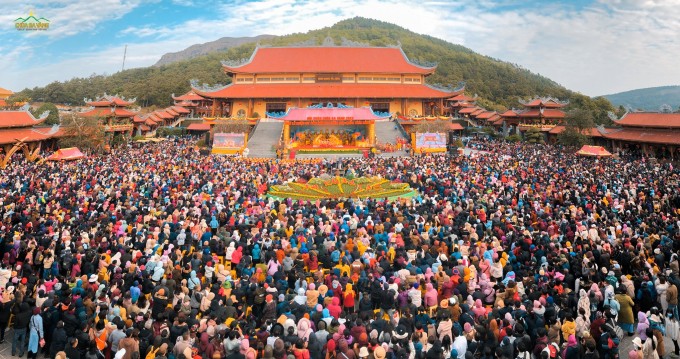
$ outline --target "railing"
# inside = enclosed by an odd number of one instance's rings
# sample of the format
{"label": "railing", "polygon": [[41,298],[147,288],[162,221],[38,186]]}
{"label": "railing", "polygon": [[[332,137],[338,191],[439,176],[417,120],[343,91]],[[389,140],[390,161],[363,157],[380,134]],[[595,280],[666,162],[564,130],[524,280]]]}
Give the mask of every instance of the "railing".
{"label": "railing", "polygon": [[542,124],[524,123],[520,123],[519,126],[522,127],[544,128],[553,128],[557,126],[556,124]]}
{"label": "railing", "polygon": [[105,125],[104,128],[106,132],[120,132],[129,131],[133,129],[133,125],[131,124],[123,124],[121,125]]}

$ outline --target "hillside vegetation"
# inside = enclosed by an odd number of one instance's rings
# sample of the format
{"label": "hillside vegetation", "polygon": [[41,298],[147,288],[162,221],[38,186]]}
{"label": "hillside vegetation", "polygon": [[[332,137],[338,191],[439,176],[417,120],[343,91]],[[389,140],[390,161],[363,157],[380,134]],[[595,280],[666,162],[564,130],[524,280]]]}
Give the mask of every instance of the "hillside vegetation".
{"label": "hillside vegetation", "polygon": [[[303,33],[297,33],[261,41],[261,45],[283,46],[299,44],[318,45],[327,43],[329,39],[339,46],[345,43],[361,43],[373,46],[391,46],[399,44],[410,59],[419,62],[437,62],[438,66],[435,74],[427,78],[430,84],[454,85],[461,81],[466,81],[466,93],[480,95],[479,104],[489,109],[500,110],[520,106],[518,99],[532,97],[536,95],[557,97],[561,99],[569,99],[573,107],[589,109],[595,113],[596,122],[607,122],[606,112],[614,109],[605,98],[593,99],[569,90],[549,79],[512,64],[478,54],[462,46],[429,36],[418,34],[389,23],[363,18],[353,18],[339,22],[333,26]],[[180,94],[190,90],[189,79],[198,79],[200,83],[217,84],[226,84],[228,80],[221,68],[220,60],[230,59],[235,60],[250,57],[255,47],[254,42],[232,48],[225,52],[218,52],[166,65],[126,70],[109,76],[93,76],[86,78],[77,78],[64,82],[54,82],[42,88],[26,89],[17,95],[48,102],[82,105],[84,96],[90,98],[106,92],[137,98],[137,103],[142,106],[168,106],[172,101],[170,94]]]}

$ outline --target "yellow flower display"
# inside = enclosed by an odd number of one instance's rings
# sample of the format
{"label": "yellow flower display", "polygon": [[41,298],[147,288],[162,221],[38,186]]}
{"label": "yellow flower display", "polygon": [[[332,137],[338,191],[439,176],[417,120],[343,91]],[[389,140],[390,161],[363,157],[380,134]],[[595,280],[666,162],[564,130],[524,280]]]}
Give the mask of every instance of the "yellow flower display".
{"label": "yellow flower display", "polygon": [[343,177],[319,177],[311,179],[308,183],[298,183],[292,182],[282,185],[275,185],[270,188],[268,196],[279,199],[288,198],[300,200],[334,199],[349,198],[366,198],[385,199],[406,198],[414,196],[417,193],[406,183],[395,183],[380,177],[362,177],[351,179]]}

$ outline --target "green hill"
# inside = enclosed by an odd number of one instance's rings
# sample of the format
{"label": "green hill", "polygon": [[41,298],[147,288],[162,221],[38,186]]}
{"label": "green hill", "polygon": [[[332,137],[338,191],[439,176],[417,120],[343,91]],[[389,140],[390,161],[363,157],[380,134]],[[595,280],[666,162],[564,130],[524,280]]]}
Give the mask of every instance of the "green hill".
{"label": "green hill", "polygon": [[603,96],[617,106],[623,106],[635,110],[658,111],[664,105],[670,105],[675,112],[680,106],[680,86],[662,86],[656,87],[639,89],[612,94]]}
{"label": "green hill", "polygon": [[[477,54],[469,49],[434,37],[418,34],[393,24],[364,18],[353,18],[338,22],[333,26],[303,33],[297,33],[261,41],[261,45],[283,46],[298,44],[320,45],[330,38],[338,47],[345,43],[361,43],[373,46],[386,46],[400,44],[410,60],[423,63],[435,61],[439,65],[434,75],[428,78],[429,84],[456,84],[461,81],[466,81],[466,93],[480,95],[480,104],[490,109],[500,110],[520,106],[518,99],[532,97],[536,95],[557,97],[570,100],[572,107],[586,108],[597,112],[596,118],[606,122],[606,111],[613,110],[611,104],[603,98],[593,99],[565,88],[554,81],[513,64]],[[221,69],[220,60],[248,58],[256,46],[253,42],[232,48],[225,52],[218,52],[166,65],[126,70],[109,76],[96,75],[86,78],[77,78],[64,82],[54,82],[44,87],[24,90],[17,95],[54,103],[82,104],[84,97],[92,98],[105,92],[137,98],[137,103],[143,106],[166,106],[172,103],[171,93],[180,94],[189,90],[189,79],[198,79],[199,83],[224,84],[228,81]]]}

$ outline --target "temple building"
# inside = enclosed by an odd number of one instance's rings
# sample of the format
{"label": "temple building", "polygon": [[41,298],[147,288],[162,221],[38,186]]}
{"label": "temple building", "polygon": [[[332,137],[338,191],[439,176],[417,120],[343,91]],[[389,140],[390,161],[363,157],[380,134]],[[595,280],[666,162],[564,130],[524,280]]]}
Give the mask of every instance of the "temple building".
{"label": "temple building", "polygon": [[105,94],[96,100],[85,99],[86,104],[92,108],[87,111],[82,112],[78,115],[85,117],[92,117],[101,119],[105,127],[105,131],[111,133],[123,133],[132,134],[134,127],[134,118],[138,114],[127,108],[135,103],[136,99],[130,99],[126,100],[121,97],[108,95]]}
{"label": "temple building", "polygon": [[610,145],[614,152],[625,152],[635,154],[663,158],[680,158],[680,113],[631,112],[625,114],[619,119],[613,120],[620,128],[613,129],[600,129],[602,136],[610,141]]}
{"label": "temple building", "polygon": [[[409,117],[443,115],[446,100],[462,92],[462,88],[437,88],[424,82],[436,70],[436,64],[420,65],[408,59],[400,47],[257,47],[248,60],[237,62],[223,62],[223,69],[231,78],[231,85],[211,88],[192,83],[192,94],[212,101],[210,117],[237,118],[279,117],[290,109],[331,103],[335,106],[349,106],[357,108],[368,106],[378,115],[402,114]],[[175,97],[175,101],[198,101],[189,95]]]}
{"label": "temple building", "polygon": [[64,136],[64,131],[58,126],[39,126],[48,118],[49,110],[42,114],[36,119],[28,110],[27,107],[18,111],[0,111],[0,168],[4,168],[9,162],[13,154],[21,150],[27,159],[32,161],[38,158],[41,150],[54,147],[57,139]]}
{"label": "temple building", "polygon": [[562,108],[569,104],[567,102],[563,102],[551,97],[544,98],[539,97],[527,102],[519,102],[526,107],[522,110],[508,110],[501,114],[502,121],[496,119],[492,122],[498,126],[504,121],[507,126],[519,127],[519,131],[525,131],[532,127],[540,129],[543,132],[548,132],[558,125],[562,125],[566,115]]}

